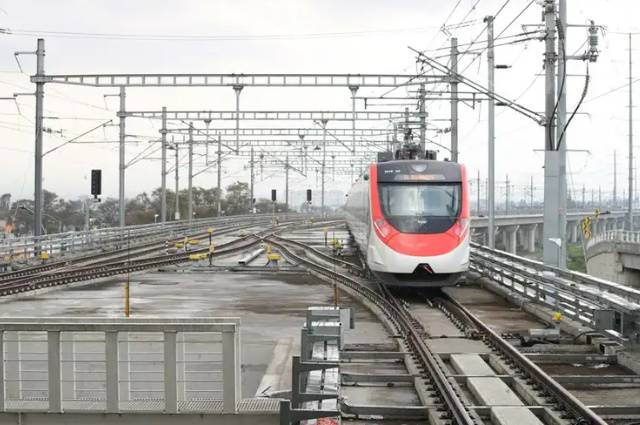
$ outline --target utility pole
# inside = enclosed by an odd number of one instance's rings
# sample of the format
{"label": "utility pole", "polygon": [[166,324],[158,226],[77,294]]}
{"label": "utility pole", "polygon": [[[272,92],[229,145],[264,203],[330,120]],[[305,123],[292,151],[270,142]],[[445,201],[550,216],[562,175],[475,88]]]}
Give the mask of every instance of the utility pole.
{"label": "utility pole", "polygon": [[534,197],[534,191],[533,176],[531,176],[530,179],[530,207],[533,211]]}
{"label": "utility pole", "polygon": [[613,192],[613,208],[616,208],[617,204],[617,163],[616,150],[614,150],[614,171]]}
{"label": "utility pole", "polygon": [[450,84],[451,98],[450,104],[451,108],[451,135],[451,160],[454,162],[458,162],[458,82],[457,78],[458,66],[458,51],[457,38],[453,37],[451,39],[451,50],[450,54],[451,62]]}
{"label": "utility pole", "polygon": [[601,209],[602,205],[602,195],[601,186],[599,186],[598,191],[598,205]]}
{"label": "utility pole", "polygon": [[222,163],[221,146],[221,139],[222,135],[218,134],[217,141],[217,190],[218,194],[217,207],[217,216],[221,216],[221,200],[222,196],[221,187]]}
{"label": "utility pole", "polygon": [[126,94],[124,86],[120,86],[119,97],[119,109],[118,113],[119,121],[119,227],[125,227],[125,173],[126,166],[125,159],[125,135],[126,131],[125,122]]}
{"label": "utility pole", "polygon": [[321,173],[321,214],[323,218],[325,215],[325,177],[326,169],[325,171],[326,165],[326,139],[327,131],[326,127],[327,123],[327,120],[322,120],[323,136],[322,140],[323,146],[323,151]]}
{"label": "utility pole", "polygon": [[356,152],[356,115],[356,95],[359,88],[358,86],[349,86],[349,90],[351,91],[352,99],[352,153],[355,154]]}
{"label": "utility pole", "polygon": [[[397,132],[398,134],[398,127],[396,122],[394,120],[393,125],[393,133],[392,144],[393,142],[392,149],[392,153],[394,156],[395,158],[395,150],[397,149],[398,141]],[[353,183],[353,179],[352,177],[352,181]]]}
{"label": "utility pole", "polygon": [[[488,210],[488,242],[489,248],[495,248],[495,164],[494,160],[495,156],[495,101],[491,96],[488,100],[488,184],[487,188]],[[488,16],[484,19],[487,25],[487,51],[488,73],[488,89],[489,93],[495,92],[495,74],[494,35],[493,16]]]}
{"label": "utility pole", "polygon": [[565,165],[561,164],[563,157],[557,148],[555,129],[556,93],[555,75],[556,71],[556,21],[555,0],[545,0],[544,5],[545,41],[545,53],[544,57],[545,75],[545,152],[544,209],[543,244],[543,258],[545,264],[562,268],[566,267],[565,242],[565,225],[562,218],[566,213],[565,200],[561,199],[563,195],[560,169]]}
{"label": "utility pole", "polygon": [[166,169],[167,153],[167,142],[166,138],[167,132],[166,124],[167,120],[166,107],[162,106],[162,126],[160,131],[161,135],[161,212],[160,217],[162,223],[166,222],[167,205],[166,200],[166,177],[167,173]]}
{"label": "utility pole", "polygon": [[583,183],[582,192],[582,206],[583,210],[586,210],[586,200],[585,196],[586,190],[585,186]]}
{"label": "utility pole", "polygon": [[505,215],[509,215],[510,197],[510,183],[508,174],[507,173],[505,184],[506,182],[505,199]]}
{"label": "utility pole", "polygon": [[236,153],[239,153],[239,139],[240,133],[239,135],[240,117],[240,94],[243,88],[243,85],[234,85],[233,88],[235,92],[236,96]]}
{"label": "utility pole", "polygon": [[566,219],[567,203],[566,153],[567,155],[568,135],[566,126],[567,118],[567,108],[566,95],[570,78],[566,78],[566,51],[568,27],[567,22],[567,7],[566,0],[558,0],[558,21],[556,26],[559,27],[557,44],[559,53],[557,59],[558,63],[556,79],[556,86],[559,90],[557,102],[557,115],[556,138],[558,157],[558,166],[557,170],[558,178],[558,211],[556,215],[558,222],[558,236],[561,241],[558,264],[562,268],[566,268],[566,250],[567,242],[566,233],[567,223]]}
{"label": "utility pole", "polygon": [[209,166],[209,147],[210,127],[211,119],[205,119],[204,121],[206,129],[205,132],[205,140],[206,138],[205,145],[205,166]]}
{"label": "utility pole", "polygon": [[591,190],[591,206],[595,205],[595,190],[593,187]]}
{"label": "utility pole", "polygon": [[475,215],[479,216],[480,214],[480,209],[481,187],[480,172],[478,169],[477,176],[477,214]]}
{"label": "utility pole", "polygon": [[188,216],[189,214],[188,220],[190,223],[193,219],[193,196],[192,191],[193,169],[193,124],[191,121],[189,125],[188,158]]}
{"label": "utility pole", "polygon": [[420,151],[419,158],[425,158],[426,152],[426,107],[425,100],[426,92],[424,84],[420,84],[419,89],[419,112],[420,134],[419,132]]}
{"label": "utility pole", "polygon": [[180,220],[179,196],[179,149],[178,144],[174,143],[174,139],[172,136],[172,143],[174,147],[175,151],[175,205],[174,220]]}
{"label": "utility pole", "polygon": [[253,206],[254,190],[254,149],[252,145],[250,152],[250,190],[249,209],[249,213],[252,214],[253,212],[254,204]]}
{"label": "utility pole", "polygon": [[[36,82],[35,97],[35,153],[34,208],[34,224],[33,230],[36,241],[42,234],[42,220],[44,203],[43,186],[43,134],[44,92],[44,82],[41,80]],[[36,77],[43,78],[45,74],[44,68],[45,50],[44,39],[38,38],[37,45],[36,56],[37,60]],[[34,251],[34,255],[39,255],[40,247],[39,241],[37,241]]]}
{"label": "utility pole", "polygon": [[629,174],[628,179],[629,183],[628,198],[628,219],[627,217],[629,231],[633,231],[633,83],[632,60],[632,34],[628,33],[629,53],[629,82],[628,86],[629,90],[629,98],[628,111],[629,117],[628,121],[629,163]]}
{"label": "utility pole", "polygon": [[289,162],[288,155],[287,153],[285,160],[285,212],[288,212],[289,208]]}

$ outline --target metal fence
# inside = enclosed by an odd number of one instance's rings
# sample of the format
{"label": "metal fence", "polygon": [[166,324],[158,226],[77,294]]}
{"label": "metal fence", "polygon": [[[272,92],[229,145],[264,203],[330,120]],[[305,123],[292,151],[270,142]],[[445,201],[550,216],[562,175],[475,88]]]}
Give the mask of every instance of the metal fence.
{"label": "metal fence", "polygon": [[598,243],[604,241],[608,241],[626,243],[640,243],[640,232],[636,231],[614,230],[611,230],[600,233],[592,238],[587,242],[586,247],[589,248]]}
{"label": "metal fence", "polygon": [[603,323],[598,323],[602,313],[611,311],[620,314],[617,329],[613,327],[604,327],[624,334],[640,328],[638,317],[640,313],[640,290],[594,277],[586,274],[544,265],[540,262],[472,243],[471,260],[471,269],[485,276],[534,302],[552,307],[567,316],[593,327],[602,328]]}
{"label": "metal fence", "polygon": [[168,320],[158,319],[113,319],[59,318],[55,319],[0,319],[0,412],[24,411],[61,412],[66,410],[114,413],[129,412],[162,412],[166,413],[211,412],[235,413],[240,399],[240,349],[239,318],[213,318]]}

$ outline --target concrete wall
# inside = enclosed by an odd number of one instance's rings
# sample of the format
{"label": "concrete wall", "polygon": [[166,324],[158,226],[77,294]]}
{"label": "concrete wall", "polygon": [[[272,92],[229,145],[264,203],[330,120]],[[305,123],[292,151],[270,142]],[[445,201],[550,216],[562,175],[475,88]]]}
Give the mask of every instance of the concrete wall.
{"label": "concrete wall", "polygon": [[[634,247],[626,247],[630,244],[621,244],[609,241],[601,241],[586,251],[586,261],[587,273],[593,276],[633,287],[640,287],[640,246]],[[637,252],[630,252],[632,250]]]}

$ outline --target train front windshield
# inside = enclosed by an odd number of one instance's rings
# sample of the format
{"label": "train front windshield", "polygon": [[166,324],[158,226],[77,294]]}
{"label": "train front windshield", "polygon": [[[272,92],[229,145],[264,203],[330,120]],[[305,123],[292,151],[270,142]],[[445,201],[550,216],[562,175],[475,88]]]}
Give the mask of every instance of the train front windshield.
{"label": "train front windshield", "polygon": [[461,211],[461,183],[379,183],[380,197],[383,215],[398,231],[405,233],[418,233],[425,234],[446,232],[454,224]]}

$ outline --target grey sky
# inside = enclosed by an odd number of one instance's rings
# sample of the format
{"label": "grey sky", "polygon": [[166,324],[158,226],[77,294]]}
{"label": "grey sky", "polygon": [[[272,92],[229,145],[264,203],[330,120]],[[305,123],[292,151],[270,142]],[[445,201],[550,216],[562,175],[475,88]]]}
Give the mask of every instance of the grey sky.
{"label": "grey sky", "polygon": [[[86,73],[166,72],[255,73],[273,72],[328,73],[413,73],[416,69],[414,57],[407,48],[432,49],[447,45],[447,36],[438,30],[456,1],[222,1],[0,1],[0,27],[16,30],[117,34],[221,36],[221,40],[165,41],[46,36],[46,72],[63,74]],[[569,160],[571,190],[582,186],[611,192],[613,149],[618,150],[620,195],[626,183],[626,109],[627,90],[623,89],[584,104],[582,110],[591,116],[577,115],[570,129],[568,140],[570,149],[589,149],[592,154],[572,153]],[[627,82],[627,39],[613,31],[635,31],[640,5],[636,0],[568,0],[570,23],[585,24],[591,18],[610,29],[601,42],[602,53],[598,63],[589,65],[591,78],[587,100]],[[33,99],[25,97],[19,99],[22,117],[11,103],[0,101],[0,193],[10,192],[16,197],[33,197]],[[497,179],[502,181],[508,172],[515,185],[517,198],[533,174],[537,188],[542,187],[542,153],[533,151],[543,147],[543,131],[537,124],[511,111],[498,109],[497,128]],[[76,145],[65,147],[45,157],[45,187],[66,197],[75,197],[88,192],[87,174],[91,168],[103,168],[105,196],[117,195],[117,145]],[[47,84],[45,106],[47,115],[83,118],[68,120],[49,120],[45,126],[63,130],[67,139],[115,116],[117,99],[103,99],[104,90]],[[519,101],[536,111],[543,108],[543,78],[533,79],[542,69],[542,42],[530,40],[525,44],[497,48],[496,61],[514,66],[510,69],[497,71],[496,90],[513,99],[530,86]],[[319,110],[350,110],[351,101],[347,89],[244,89],[241,101],[242,109]],[[234,94],[230,88],[212,89],[130,89],[127,98],[127,109],[159,109],[162,105],[175,109],[234,109]],[[461,159],[474,177],[478,168],[486,178],[486,107],[477,104],[475,110],[461,105]],[[27,75],[19,73],[12,52],[35,49],[35,36],[1,35],[0,46],[0,97],[33,90]],[[448,23],[457,23],[467,14],[470,25],[453,31],[461,43],[468,43],[482,30],[482,17],[497,12],[504,0],[480,0],[475,10],[470,10],[476,0],[462,0]],[[160,186],[159,161],[143,161],[127,171],[127,197]],[[495,22],[498,34],[530,0],[511,0]],[[247,179],[246,159],[227,161],[223,183]],[[147,120],[129,120],[127,133],[158,137],[158,123]],[[504,35],[522,32],[521,24],[540,22],[540,6],[533,4]],[[486,84],[486,62],[483,54],[464,74]],[[568,108],[572,110],[583,88],[584,77],[570,77]],[[577,50],[586,38],[586,29],[570,28],[568,51]],[[256,195],[266,197],[270,188],[282,185],[281,175],[259,181]],[[117,140],[117,127],[87,135],[88,141]],[[448,117],[448,102],[429,104],[430,117]],[[292,175],[294,189],[315,188],[315,180]],[[197,176],[194,185],[215,186],[215,171]],[[348,189],[348,178],[328,179],[328,188]],[[34,73],[35,62],[31,56],[20,59],[27,74]],[[64,139],[46,134],[45,151],[61,143]],[[146,147],[144,143],[127,145],[129,159]],[[574,61],[569,68],[570,74],[584,74],[585,64]],[[433,139],[448,146],[448,134]],[[474,58],[470,55],[461,60],[461,70]],[[261,35],[286,35],[278,39],[260,39]],[[503,195],[499,183],[498,200]]]}

